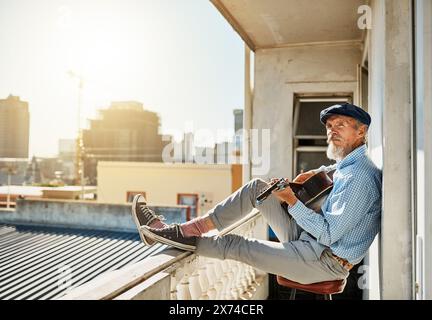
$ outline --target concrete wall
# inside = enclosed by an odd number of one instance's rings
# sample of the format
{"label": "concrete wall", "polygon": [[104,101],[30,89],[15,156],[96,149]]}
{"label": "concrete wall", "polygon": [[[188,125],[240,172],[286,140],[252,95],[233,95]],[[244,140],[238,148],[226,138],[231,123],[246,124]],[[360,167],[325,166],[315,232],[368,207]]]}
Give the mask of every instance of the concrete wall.
{"label": "concrete wall", "polygon": [[[412,193],[411,184],[412,175],[411,166],[412,113],[411,52],[411,21],[410,0],[395,1],[391,0],[379,1],[372,1],[373,20],[371,34],[369,70],[370,74],[370,102],[369,107],[373,120],[369,137],[371,154],[376,164],[383,169],[383,203],[382,222],[379,247],[376,243],[372,246],[373,252],[371,257],[370,287],[369,298],[394,299],[411,299],[413,287],[412,276],[413,259],[412,250],[412,209],[411,197]],[[377,275],[377,256],[379,250],[379,262],[380,292],[378,292]]]}
{"label": "concrete wall", "polygon": [[[373,26],[370,31],[368,56],[369,70],[369,112],[373,120],[369,129],[368,142],[369,153],[372,159],[378,168],[382,169],[383,163],[383,117],[384,95],[384,53],[385,47],[384,41],[385,27],[384,23],[385,7],[383,1],[374,1],[371,3],[373,17],[372,15]],[[379,255],[380,237],[380,233],[369,249],[369,254],[367,258],[368,269],[366,269],[364,275],[367,281],[367,291],[366,289],[364,299],[376,300],[380,299]]]}
{"label": "concrete wall", "polygon": [[357,98],[357,84],[356,67],[361,61],[362,50],[360,46],[355,44],[349,45],[345,44],[341,45],[323,45],[295,46],[286,48],[258,50],[255,54],[255,77],[253,108],[253,128],[262,129],[271,129],[270,170],[267,175],[261,175],[265,178],[283,176],[291,178],[292,172],[292,151],[293,147],[292,134],[294,94],[309,93],[350,93],[354,95],[354,102]]}
{"label": "concrete wall", "polygon": [[[131,206],[123,204],[110,204],[74,201],[44,200],[19,200],[15,211],[7,210],[0,210],[0,223],[41,225],[46,226],[65,227],[104,230],[122,231],[129,232],[137,232],[136,228],[131,215]],[[157,213],[165,216],[167,223],[186,221],[186,208],[152,207]]]}
{"label": "concrete wall", "polygon": [[416,27],[415,32],[416,39],[415,58],[416,62],[415,79],[416,138],[416,185],[417,189],[416,200],[417,221],[416,226],[417,243],[416,241],[416,282],[419,286],[418,290],[416,294],[416,299],[432,299],[432,197],[428,196],[432,193],[432,89],[432,1],[428,0],[417,0],[415,3],[415,23]]}
{"label": "concrete wall", "polygon": [[425,170],[424,175],[424,199],[424,230],[425,236],[423,240],[425,244],[424,249],[424,261],[422,273],[423,286],[423,298],[431,300],[432,298],[432,209],[432,197],[428,196],[432,194],[432,2],[424,0],[423,15],[424,30],[423,43],[423,56],[426,59],[422,62],[424,73],[423,83],[424,89],[424,108],[425,112],[424,117],[424,144],[425,148],[424,157]]}
{"label": "concrete wall", "polygon": [[[228,196],[232,191],[232,165],[207,165],[185,164],[173,164],[133,162],[98,162],[98,201],[109,203],[126,203],[126,191],[145,191],[148,202],[154,204],[173,205],[177,204],[177,193],[193,193],[204,196],[208,201],[200,208],[199,213],[204,212]],[[241,171],[237,170],[236,172],[241,178]]]}

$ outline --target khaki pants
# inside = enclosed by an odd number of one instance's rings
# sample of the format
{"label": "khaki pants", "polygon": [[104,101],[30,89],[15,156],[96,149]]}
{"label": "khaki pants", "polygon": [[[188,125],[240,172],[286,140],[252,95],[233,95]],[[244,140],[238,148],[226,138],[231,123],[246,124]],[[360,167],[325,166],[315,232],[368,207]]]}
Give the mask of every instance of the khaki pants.
{"label": "khaki pants", "polygon": [[264,190],[267,186],[266,182],[260,179],[254,179],[221,202],[209,211],[209,215],[219,231],[239,220],[251,212],[254,208],[258,209],[275,233],[280,242],[276,242],[254,239],[250,239],[237,235],[231,234],[219,237],[203,237],[198,239],[196,254],[221,259],[230,259],[242,262],[268,273],[280,275],[290,280],[305,284],[324,281],[342,279],[346,278],[349,274],[332,256],[329,248],[320,244],[306,232],[299,227],[295,221],[281,205],[278,199],[271,195],[260,205],[256,205],[255,200],[258,194]]}

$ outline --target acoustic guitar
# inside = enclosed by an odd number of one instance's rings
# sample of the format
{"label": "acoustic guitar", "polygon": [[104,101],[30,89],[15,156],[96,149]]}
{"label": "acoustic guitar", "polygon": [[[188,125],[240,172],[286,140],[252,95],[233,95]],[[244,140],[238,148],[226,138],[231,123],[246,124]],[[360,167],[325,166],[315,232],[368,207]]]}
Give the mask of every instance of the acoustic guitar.
{"label": "acoustic guitar", "polygon": [[321,211],[321,207],[333,187],[333,174],[335,170],[333,170],[327,173],[324,170],[313,175],[303,182],[302,183],[290,182],[288,184],[284,178],[278,180],[263,191],[256,199],[256,203],[260,204],[275,190],[283,190],[286,186],[290,186],[297,198],[309,208],[317,212]]}

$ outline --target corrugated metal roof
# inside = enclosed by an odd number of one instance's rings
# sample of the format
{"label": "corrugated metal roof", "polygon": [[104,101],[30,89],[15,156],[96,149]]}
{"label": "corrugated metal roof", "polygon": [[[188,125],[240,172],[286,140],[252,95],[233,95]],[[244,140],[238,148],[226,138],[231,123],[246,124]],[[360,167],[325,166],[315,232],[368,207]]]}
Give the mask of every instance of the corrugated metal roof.
{"label": "corrugated metal roof", "polygon": [[9,225],[0,224],[0,299],[53,299],[63,296],[68,290],[83,284],[105,272],[119,269],[125,266],[142,260],[163,250],[167,246],[158,244],[147,248],[141,241],[137,233],[72,229],[49,227]]}

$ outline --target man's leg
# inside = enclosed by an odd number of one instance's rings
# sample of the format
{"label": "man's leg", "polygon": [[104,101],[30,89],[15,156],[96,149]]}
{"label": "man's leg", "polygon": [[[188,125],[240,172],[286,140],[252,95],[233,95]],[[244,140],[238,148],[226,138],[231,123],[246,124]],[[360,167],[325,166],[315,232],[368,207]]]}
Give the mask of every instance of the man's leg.
{"label": "man's leg", "polygon": [[280,242],[252,239],[247,239],[241,236],[232,234],[219,237],[201,237],[197,239],[196,254],[219,259],[231,259],[245,263],[265,272],[282,276],[301,283],[311,283],[345,278],[347,274],[327,252],[319,256],[308,241],[296,241],[299,237],[302,230],[280,204],[279,200],[273,196],[268,197],[262,204],[256,205],[256,197],[268,186],[262,179],[254,179],[217,205],[207,214],[219,231],[250,213],[253,208],[257,208],[276,234]]}
{"label": "man's leg", "polygon": [[[231,259],[243,262],[263,271],[274,274],[281,275],[294,281],[305,283],[310,283],[345,278],[347,274],[338,263],[326,252],[319,257],[308,241],[296,241],[302,231],[295,221],[281,206],[279,201],[272,195],[261,204],[257,206],[255,202],[257,195],[268,186],[263,180],[254,179],[214,207],[204,219],[210,220],[213,226],[221,230],[249,214],[254,208],[258,209],[277,235],[280,243],[262,240],[247,239],[237,235],[228,235],[220,237],[196,237],[196,249],[192,240],[190,245],[198,255],[222,259]],[[173,230],[173,234],[167,236],[174,239],[179,236],[177,231]],[[167,240],[160,236],[158,241]],[[161,241],[168,244],[171,242]],[[153,232],[149,232],[150,237]]]}
{"label": "man's leg", "polygon": [[316,252],[308,241],[301,241],[275,242],[263,240],[251,239],[247,239],[238,235],[230,234],[220,237],[201,237],[197,239],[197,244],[195,253],[202,256],[220,259],[230,259],[242,262],[262,271],[273,274],[282,276],[293,281],[305,284],[317,282],[334,280],[346,278],[349,273],[341,267],[336,260],[332,258],[330,251],[325,251],[321,256],[317,256]]}
{"label": "man's leg", "polygon": [[301,231],[291,216],[282,207],[278,199],[271,195],[261,205],[256,205],[256,197],[268,186],[266,182],[260,179],[253,179],[224,200],[219,203],[204,216],[195,219],[182,225],[182,229],[185,236],[198,236],[215,228],[221,230],[239,220],[248,214],[255,208],[259,210],[264,218],[272,228],[278,238],[281,242],[290,241],[297,239]]}

